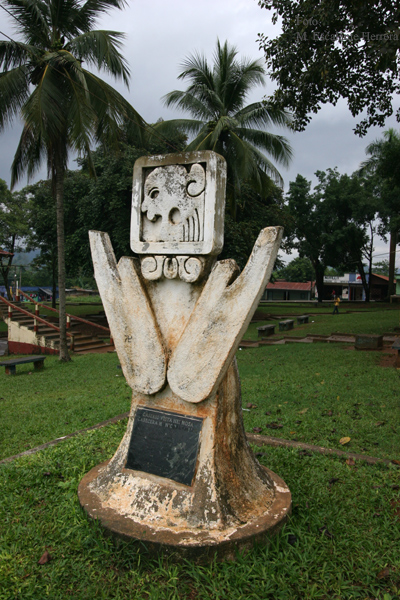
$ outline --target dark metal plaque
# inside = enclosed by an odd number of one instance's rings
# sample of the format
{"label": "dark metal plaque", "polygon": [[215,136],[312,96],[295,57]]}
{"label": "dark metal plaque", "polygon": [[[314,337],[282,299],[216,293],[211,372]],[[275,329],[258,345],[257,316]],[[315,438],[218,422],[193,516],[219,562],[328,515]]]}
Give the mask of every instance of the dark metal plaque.
{"label": "dark metal plaque", "polygon": [[137,470],[167,478],[186,485],[191,485],[194,476],[199,445],[199,438],[203,419],[162,410],[143,407],[137,407],[125,468]]}

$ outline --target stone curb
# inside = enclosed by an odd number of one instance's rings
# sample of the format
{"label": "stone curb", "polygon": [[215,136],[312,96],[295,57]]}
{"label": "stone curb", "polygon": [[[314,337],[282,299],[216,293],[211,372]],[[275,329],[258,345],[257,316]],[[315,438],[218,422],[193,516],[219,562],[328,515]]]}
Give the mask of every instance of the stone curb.
{"label": "stone curb", "polygon": [[[356,460],[363,460],[370,464],[375,464],[381,462],[387,464],[393,464],[392,460],[373,457],[367,455],[351,453],[336,449],[331,449],[299,442],[255,434],[247,433],[247,438],[250,443],[260,447],[265,446],[284,447],[302,449],[327,455],[334,455],[349,458]],[[88,431],[99,429],[105,426],[112,424],[129,417],[129,411],[115,417],[89,427],[55,439],[51,441],[13,456],[0,460],[0,464],[7,463],[21,457],[30,455],[55,445],[63,441],[84,433]]]}
{"label": "stone curb", "polygon": [[33,454],[39,451],[55,445],[65,440],[70,439],[85,432],[101,428],[108,425],[115,423],[129,416],[129,412],[126,412],[115,417],[89,427],[55,439],[51,441],[13,456],[0,460],[0,464],[1,464],[13,461],[15,459],[25,456]]}
{"label": "stone curb", "polygon": [[373,457],[367,455],[352,453],[336,449],[332,449],[289,440],[281,439],[269,436],[264,436],[255,434],[247,433],[247,438],[250,443],[261,447],[267,445],[278,447],[284,447],[302,449],[327,455],[334,455],[347,458],[351,458],[355,460],[363,460],[370,464],[382,463],[389,464],[398,464],[393,462],[393,460]]}

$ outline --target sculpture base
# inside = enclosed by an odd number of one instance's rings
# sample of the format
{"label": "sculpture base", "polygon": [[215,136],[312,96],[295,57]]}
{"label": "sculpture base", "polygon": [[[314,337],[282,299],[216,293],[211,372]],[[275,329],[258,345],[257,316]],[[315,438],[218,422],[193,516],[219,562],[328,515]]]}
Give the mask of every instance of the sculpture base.
{"label": "sculpture base", "polygon": [[233,560],[237,552],[248,549],[256,543],[265,541],[271,536],[279,531],[290,515],[291,509],[291,495],[289,489],[283,480],[269,469],[263,467],[273,483],[275,490],[274,500],[268,511],[247,523],[223,529],[214,529],[208,530],[188,527],[183,528],[151,527],[109,508],[104,507],[98,497],[91,489],[91,485],[97,478],[100,472],[110,462],[108,461],[95,467],[83,477],[79,485],[78,492],[80,504],[91,518],[98,519],[107,532],[122,538],[130,540],[136,540],[142,544],[152,553],[161,552],[202,562],[206,562],[216,557],[220,560]]}

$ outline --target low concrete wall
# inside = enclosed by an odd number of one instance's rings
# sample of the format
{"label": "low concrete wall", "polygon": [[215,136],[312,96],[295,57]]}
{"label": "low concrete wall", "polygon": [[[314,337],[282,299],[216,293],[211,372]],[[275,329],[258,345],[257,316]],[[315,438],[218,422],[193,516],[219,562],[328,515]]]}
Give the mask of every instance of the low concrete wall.
{"label": "low concrete wall", "polygon": [[26,327],[20,325],[20,323],[11,319],[7,319],[6,321],[8,325],[8,345],[9,353],[30,354],[36,353],[41,354],[58,354],[58,349],[56,348],[53,340],[49,340]]}
{"label": "low concrete wall", "polygon": [[380,350],[383,346],[383,335],[360,334],[362,335],[356,335],[355,346],[355,350]]}

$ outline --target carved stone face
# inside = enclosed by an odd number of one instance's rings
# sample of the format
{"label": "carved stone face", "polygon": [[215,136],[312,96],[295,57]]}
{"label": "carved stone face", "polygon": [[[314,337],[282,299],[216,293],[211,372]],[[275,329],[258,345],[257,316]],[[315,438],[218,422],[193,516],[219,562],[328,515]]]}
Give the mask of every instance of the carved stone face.
{"label": "carved stone face", "polygon": [[189,172],[183,165],[173,165],[157,167],[147,176],[144,186],[144,197],[141,207],[142,217],[142,241],[149,242],[196,242],[204,240],[205,170],[200,164],[193,164]]}

